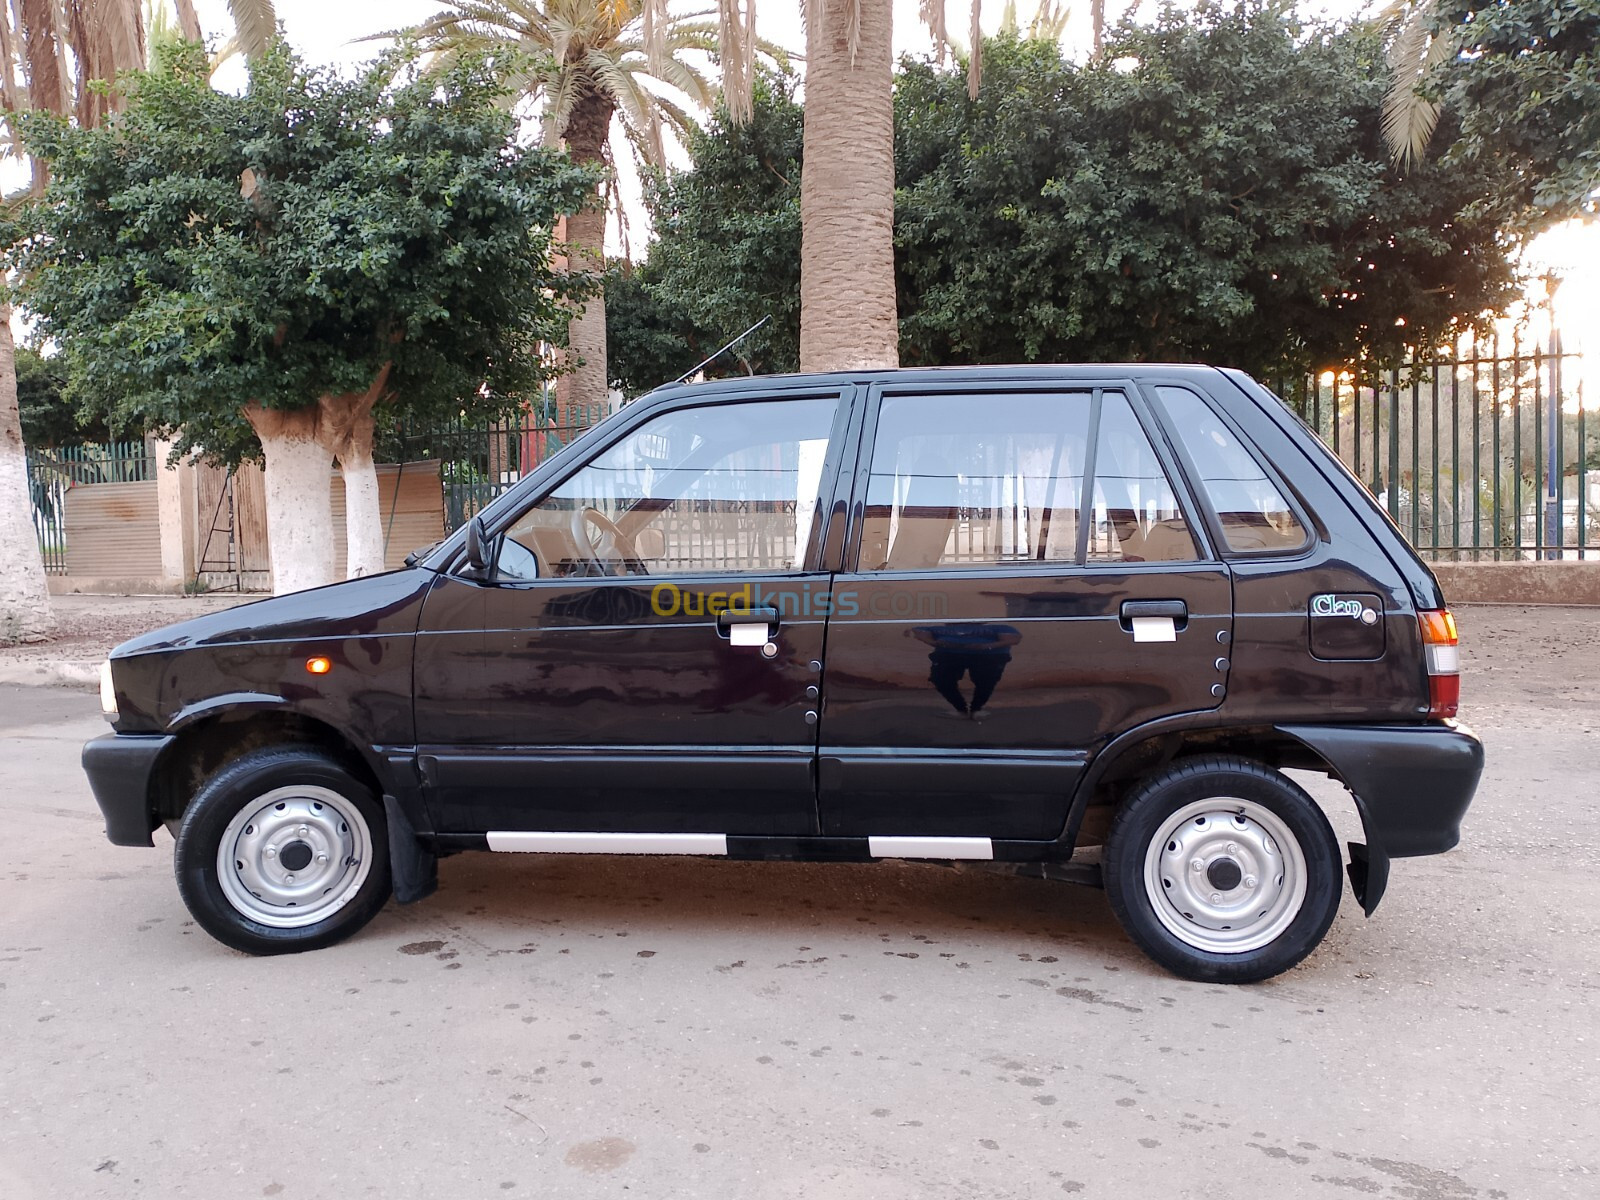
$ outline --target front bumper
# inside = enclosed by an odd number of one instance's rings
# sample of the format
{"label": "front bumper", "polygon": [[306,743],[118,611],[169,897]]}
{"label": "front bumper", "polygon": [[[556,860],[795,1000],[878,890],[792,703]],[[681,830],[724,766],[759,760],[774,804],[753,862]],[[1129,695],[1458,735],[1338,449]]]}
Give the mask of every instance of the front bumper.
{"label": "front bumper", "polygon": [[1460,825],[1476,791],[1484,763],[1483,744],[1471,730],[1455,721],[1418,726],[1281,726],[1280,731],[1308,746],[1326,760],[1353,795],[1369,841],[1364,848],[1352,845],[1351,882],[1368,915],[1376,907],[1386,885],[1390,858],[1440,854],[1459,844]]}
{"label": "front bumper", "polygon": [[168,736],[111,733],[92,740],[83,747],[82,762],[97,803],[105,819],[107,839],[113,844],[128,846],[153,846],[152,833],[157,823],[150,801],[150,778],[160,754],[174,740]]}

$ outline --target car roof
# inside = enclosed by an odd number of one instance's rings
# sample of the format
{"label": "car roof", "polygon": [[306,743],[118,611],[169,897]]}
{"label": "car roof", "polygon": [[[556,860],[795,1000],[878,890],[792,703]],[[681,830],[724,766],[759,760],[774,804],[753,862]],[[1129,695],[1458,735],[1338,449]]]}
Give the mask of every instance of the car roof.
{"label": "car roof", "polygon": [[787,388],[811,385],[867,385],[892,382],[895,386],[970,382],[1016,382],[1107,378],[1122,379],[1148,375],[1213,377],[1220,372],[1216,367],[1193,363],[1058,363],[886,368],[868,370],[736,376],[704,381],[665,384],[640,397],[654,399],[715,389],[718,393],[766,390],[778,385]]}

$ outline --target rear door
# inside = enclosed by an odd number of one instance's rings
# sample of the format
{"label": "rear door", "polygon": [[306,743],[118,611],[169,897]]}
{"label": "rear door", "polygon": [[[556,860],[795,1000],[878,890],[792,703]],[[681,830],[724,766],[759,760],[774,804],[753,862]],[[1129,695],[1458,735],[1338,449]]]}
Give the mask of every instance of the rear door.
{"label": "rear door", "polygon": [[1075,384],[874,388],[853,481],[849,540],[828,623],[819,748],[819,811],[824,835],[873,835],[884,854],[897,853],[895,838],[944,837],[1051,839],[1060,835],[1076,780],[1092,754],[1119,732],[1160,717],[1217,707],[1224,693],[1232,617],[1230,581],[1173,469],[1171,452],[1130,381]]}

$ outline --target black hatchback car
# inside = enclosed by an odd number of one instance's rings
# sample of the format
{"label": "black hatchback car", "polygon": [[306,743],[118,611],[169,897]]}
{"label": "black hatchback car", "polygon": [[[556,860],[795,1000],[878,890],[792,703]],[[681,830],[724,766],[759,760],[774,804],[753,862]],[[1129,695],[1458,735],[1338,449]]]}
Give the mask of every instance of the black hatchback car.
{"label": "black hatchback car", "polygon": [[1436,581],[1364,488],[1283,404],[1244,374],[1198,366],[1101,366],[927,370],[763,378],[661,388],[590,430],[405,570],[262,601],[160,630],[117,647],[106,668],[102,702],[117,732],[88,743],[83,759],[113,843],[148,846],[162,823],[175,833],[178,889],[198,922],[223,943],[254,954],[321,948],[355,932],[388,901],[427,895],[439,855],[461,851],[707,855],[739,859],[990,861],[1027,874],[1102,882],[1128,934],[1162,965],[1193,979],[1241,982],[1271,977],[1305,958],[1329,929],[1341,897],[1343,856],[1324,813],[1282,769],[1320,770],[1347,785],[1367,835],[1347,865],[1355,899],[1369,915],[1385,891],[1391,859],[1451,849],[1482,769],[1481,743],[1457,723],[1457,633]]}

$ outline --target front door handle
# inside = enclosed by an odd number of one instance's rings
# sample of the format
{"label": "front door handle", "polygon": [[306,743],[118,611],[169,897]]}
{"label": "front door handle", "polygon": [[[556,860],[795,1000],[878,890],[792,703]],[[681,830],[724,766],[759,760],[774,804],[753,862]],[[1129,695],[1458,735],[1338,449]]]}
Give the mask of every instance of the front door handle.
{"label": "front door handle", "polygon": [[1140,617],[1170,618],[1177,622],[1186,622],[1188,615],[1186,602],[1182,600],[1146,600],[1142,601],[1124,601],[1120,608],[1120,616],[1124,623]]}
{"label": "front door handle", "polygon": [[1186,627],[1188,618],[1187,602],[1178,599],[1158,600],[1123,601],[1119,611],[1121,629],[1133,634],[1135,641],[1174,641],[1177,633]]}
{"label": "front door handle", "polygon": [[762,607],[726,609],[717,614],[718,631],[726,632],[736,625],[765,625],[769,628],[775,628],[779,623],[779,611],[776,607],[762,606]]}
{"label": "front door handle", "polygon": [[729,638],[733,645],[766,645],[779,625],[779,610],[775,607],[763,606],[759,607],[722,610],[717,616],[718,633]]}

